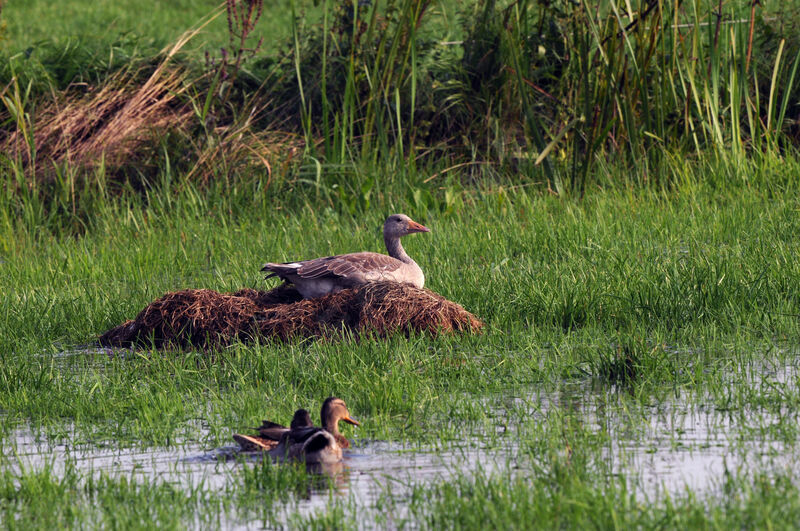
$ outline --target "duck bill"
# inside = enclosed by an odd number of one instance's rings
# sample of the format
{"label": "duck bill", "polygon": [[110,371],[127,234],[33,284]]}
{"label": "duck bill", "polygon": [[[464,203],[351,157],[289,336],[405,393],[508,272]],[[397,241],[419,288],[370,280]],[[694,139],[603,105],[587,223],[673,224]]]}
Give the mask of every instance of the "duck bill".
{"label": "duck bill", "polygon": [[430,229],[412,220],[410,220],[408,224],[409,233],[428,232],[430,232]]}
{"label": "duck bill", "polygon": [[348,416],[341,418],[342,422],[343,421],[353,425],[360,426],[360,423],[354,419]]}

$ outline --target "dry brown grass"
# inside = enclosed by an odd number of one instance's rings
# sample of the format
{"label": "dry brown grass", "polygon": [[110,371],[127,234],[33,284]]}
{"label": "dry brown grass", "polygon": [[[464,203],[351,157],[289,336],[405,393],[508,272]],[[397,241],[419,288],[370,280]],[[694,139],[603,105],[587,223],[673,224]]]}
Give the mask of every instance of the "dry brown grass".
{"label": "dry brown grass", "polygon": [[[113,74],[96,87],[79,86],[62,94],[54,93],[48,102],[39,102],[35,109],[20,109],[21,103],[10,98],[6,104],[5,117],[18,116],[15,128],[4,134],[0,130],[0,151],[12,161],[21,165],[31,187],[38,181],[46,181],[54,175],[54,168],[91,169],[102,164],[112,179],[124,168],[155,166],[165,137],[177,134],[181,163],[188,165],[185,178],[206,181],[222,175],[266,169],[269,186],[273,164],[289,165],[304,145],[300,136],[271,128],[263,131],[253,125],[270,103],[253,94],[238,117],[224,116],[226,123],[214,124],[218,117],[206,116],[204,125],[198,114],[207,95],[190,92],[204,86],[203,78],[214,78],[214,71],[207,72],[198,79],[190,79],[185,69],[176,64],[175,56],[201,30],[203,25],[184,34],[174,45],[162,52],[159,62],[155,66],[132,67]],[[4,90],[13,92],[13,82]]]}
{"label": "dry brown grass", "polygon": [[282,174],[286,174],[286,167],[294,161],[299,159],[298,155],[303,151],[304,141],[298,134],[276,130],[259,130],[252,126],[252,114],[246,119],[233,124],[214,128],[211,136],[202,136],[191,140],[194,161],[185,178],[198,180],[204,184],[221,172],[230,174],[262,170],[266,170],[267,180],[264,186],[269,186],[273,175],[273,163],[278,162]]}
{"label": "dry brown grass", "polygon": [[178,98],[184,90],[184,71],[172,64],[173,57],[194,34],[188,33],[168,50],[150,75],[142,82],[142,70],[127,69],[110,76],[101,86],[87,89],[83,94],[60,97],[54,95],[52,104],[43,106],[33,117],[30,129],[19,127],[4,139],[0,147],[11,159],[21,161],[28,174],[48,172],[52,165],[80,167],[89,167],[102,163],[112,167],[123,164],[135,159],[144,146],[152,145],[163,137],[164,131],[179,131],[185,128],[192,114],[192,109]]}
{"label": "dry brown grass", "polygon": [[141,346],[217,347],[261,337],[284,340],[296,337],[334,337],[344,331],[360,336],[368,333],[384,338],[395,333],[427,332],[431,334],[480,331],[484,324],[462,307],[429,290],[416,288],[410,285],[386,282],[368,284],[315,299],[304,299],[291,287],[282,286],[267,292],[245,289],[232,294],[224,294],[209,290],[187,290],[170,293],[151,303],[132,320],[109,330],[99,338],[100,345],[118,347]]}

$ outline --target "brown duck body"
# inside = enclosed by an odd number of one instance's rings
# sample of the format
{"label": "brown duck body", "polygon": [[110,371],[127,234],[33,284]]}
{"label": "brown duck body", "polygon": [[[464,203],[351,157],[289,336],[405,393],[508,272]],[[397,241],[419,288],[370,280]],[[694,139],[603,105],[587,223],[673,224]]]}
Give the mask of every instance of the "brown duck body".
{"label": "brown duck body", "polygon": [[280,441],[270,453],[277,457],[303,461],[309,464],[320,463],[335,463],[342,460],[342,448],[350,448],[350,443],[338,430],[338,422],[341,420],[356,425],[360,424],[349,416],[350,415],[343,400],[335,397],[329,397],[323,404],[321,412],[322,427],[310,427],[306,426],[291,429],[282,436]]}
{"label": "brown duck body", "polygon": [[268,263],[261,269],[270,273],[266,278],[276,276],[285,281],[294,285],[304,298],[314,298],[371,282],[381,281],[404,282],[412,284],[419,288],[423,288],[425,279],[423,271],[415,261],[408,256],[400,242],[400,238],[406,235],[419,232],[429,232],[429,229],[415,222],[403,214],[395,214],[388,217],[383,226],[383,235],[388,255],[371,252],[360,252],[286,263]]}
{"label": "brown duck body", "polygon": [[290,431],[271,453],[277,457],[303,461],[309,464],[324,463],[335,463],[342,460],[342,447],[335,436],[323,428],[313,427]]}
{"label": "brown duck body", "polygon": [[282,437],[292,429],[299,429],[305,427],[312,427],[313,425],[308,411],[304,409],[298,409],[295,413],[289,428],[267,420],[264,420],[261,426],[256,428],[258,435],[233,434],[233,438],[239,445],[242,451],[250,452],[257,451],[268,451],[277,447]]}

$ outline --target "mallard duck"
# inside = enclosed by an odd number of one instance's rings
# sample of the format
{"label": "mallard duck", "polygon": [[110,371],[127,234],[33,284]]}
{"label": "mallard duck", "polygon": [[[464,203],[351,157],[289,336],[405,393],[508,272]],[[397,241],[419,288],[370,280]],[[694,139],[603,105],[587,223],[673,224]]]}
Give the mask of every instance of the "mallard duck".
{"label": "mallard duck", "polygon": [[358,426],[358,422],[351,417],[345,403],[341,398],[330,397],[325,400],[321,409],[321,417],[322,427],[305,426],[291,429],[283,434],[279,443],[270,453],[277,457],[301,460],[308,464],[319,463],[334,463],[342,460],[342,448],[350,448],[350,443],[338,430],[338,422],[343,421]]}
{"label": "mallard duck", "polygon": [[286,263],[266,263],[261,270],[270,272],[266,278],[277,277],[286,282],[293,284],[305,299],[314,298],[375,281],[389,281],[409,283],[419,288],[423,288],[425,278],[422,270],[417,264],[405,251],[400,242],[400,238],[409,234],[431,231],[427,228],[403,214],[393,214],[387,218],[383,226],[383,236],[388,255],[371,252],[360,252]]}
{"label": "mallard duck", "polygon": [[283,435],[294,429],[299,429],[305,427],[313,427],[309,412],[304,409],[298,409],[294,414],[289,428],[267,420],[264,420],[261,426],[256,428],[258,435],[233,434],[233,438],[239,445],[242,451],[265,451],[273,449],[277,446]]}

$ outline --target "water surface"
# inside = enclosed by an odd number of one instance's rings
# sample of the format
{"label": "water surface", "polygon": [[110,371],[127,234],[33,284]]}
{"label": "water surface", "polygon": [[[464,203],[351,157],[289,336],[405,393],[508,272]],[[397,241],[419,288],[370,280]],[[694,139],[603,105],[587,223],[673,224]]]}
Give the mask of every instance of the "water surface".
{"label": "water surface", "polygon": [[[556,417],[579,423],[585,430],[598,434],[600,465],[612,475],[625,475],[634,491],[648,500],[665,494],[680,495],[688,488],[700,495],[720,490],[728,473],[784,471],[800,477],[797,410],[784,404],[797,395],[798,369],[796,364],[766,364],[728,367],[730,389],[762,397],[761,402],[745,407],[726,407],[725,390],[699,395],[690,389],[664,389],[658,398],[633,398],[625,388],[598,384],[590,379],[563,382],[553,389],[541,386],[479,399],[489,418],[485,423],[464,423],[456,428],[462,436],[430,446],[390,441],[357,439],[338,470],[330,472],[333,482],[315,482],[304,495],[282,505],[282,519],[294,514],[312,515],[325,510],[332,502],[353,505],[364,522],[380,521],[388,525],[405,517],[406,502],[415,486],[437,483],[475,472],[513,474],[530,467],[531,426]],[[242,468],[261,456],[237,459],[234,444],[212,449],[197,441],[208,439],[200,421],[195,428],[197,439],[168,447],[142,448],[115,448],[89,444],[71,445],[68,426],[65,437],[51,438],[22,425],[0,441],[0,449],[13,468],[51,466],[54,474],[61,474],[68,459],[82,472],[90,474],[100,471],[167,482],[183,486],[229,493],[236,489]],[[249,515],[231,515],[228,527],[247,526]],[[396,501],[389,507],[381,508],[387,496]]]}

